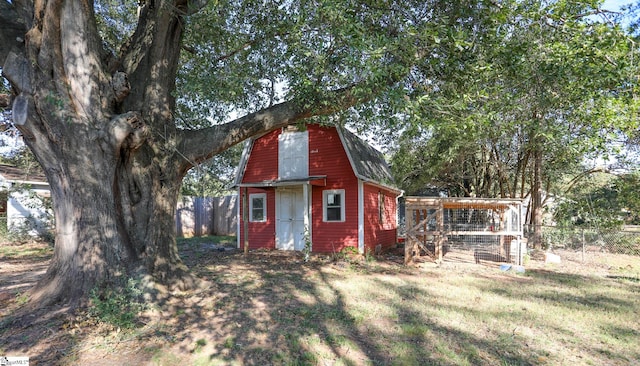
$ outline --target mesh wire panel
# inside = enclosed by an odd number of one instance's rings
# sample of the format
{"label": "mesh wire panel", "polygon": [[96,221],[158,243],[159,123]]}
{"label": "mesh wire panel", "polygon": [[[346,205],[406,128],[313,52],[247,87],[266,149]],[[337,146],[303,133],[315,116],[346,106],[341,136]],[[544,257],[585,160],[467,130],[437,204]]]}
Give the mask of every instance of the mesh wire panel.
{"label": "mesh wire panel", "polygon": [[[520,264],[526,248],[522,230],[522,205],[520,200],[434,198],[406,197],[406,223],[408,250],[421,255],[425,254],[438,259],[461,261],[474,261],[478,263],[485,261],[496,262],[510,262]],[[413,253],[405,252],[405,261]],[[412,249],[415,245],[420,249],[420,253]],[[441,256],[439,250],[441,244]]]}
{"label": "mesh wire panel", "polygon": [[[543,249],[566,249],[579,251],[634,255],[635,256],[640,256],[640,231],[603,229],[584,227],[568,227],[542,226],[541,228]],[[533,237],[534,227],[527,224],[524,233],[525,237]]]}

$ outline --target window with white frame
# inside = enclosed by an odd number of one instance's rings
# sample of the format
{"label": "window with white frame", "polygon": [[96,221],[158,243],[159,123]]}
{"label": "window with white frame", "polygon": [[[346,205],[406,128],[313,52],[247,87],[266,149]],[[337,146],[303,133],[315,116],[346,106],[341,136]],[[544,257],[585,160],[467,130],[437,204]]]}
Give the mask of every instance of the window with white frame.
{"label": "window with white frame", "polygon": [[339,190],[327,190],[323,191],[323,221],[328,222],[341,222],[345,221],[345,191],[341,189]]}
{"label": "window with white frame", "polygon": [[249,194],[249,204],[250,222],[265,222],[267,217],[266,202],[266,193],[259,193],[257,194]]}

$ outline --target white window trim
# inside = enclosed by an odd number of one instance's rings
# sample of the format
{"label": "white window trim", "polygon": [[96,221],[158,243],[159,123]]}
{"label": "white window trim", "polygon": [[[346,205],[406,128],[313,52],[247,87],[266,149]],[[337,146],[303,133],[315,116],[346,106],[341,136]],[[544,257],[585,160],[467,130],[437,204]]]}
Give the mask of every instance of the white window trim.
{"label": "white window trim", "polygon": [[[323,190],[323,222],[345,222],[345,189],[337,189],[335,190]],[[327,217],[328,195],[331,194],[340,194],[341,220],[328,220]]]}
{"label": "white window trim", "polygon": [[[267,206],[266,193],[252,193],[254,194],[249,194],[249,222],[266,222],[267,220]],[[261,198],[263,201],[263,220],[254,220],[253,213],[253,199],[256,198]]]}

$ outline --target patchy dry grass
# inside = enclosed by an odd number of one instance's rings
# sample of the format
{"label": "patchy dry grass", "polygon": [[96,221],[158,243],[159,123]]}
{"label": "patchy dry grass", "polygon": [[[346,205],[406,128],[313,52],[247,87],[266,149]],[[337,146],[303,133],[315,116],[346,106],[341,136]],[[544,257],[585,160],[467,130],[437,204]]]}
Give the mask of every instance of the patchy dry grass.
{"label": "patchy dry grass", "polygon": [[43,261],[49,259],[53,252],[53,247],[39,242],[22,242],[18,243],[0,243],[0,259],[4,261]]}
{"label": "patchy dry grass", "polygon": [[[619,365],[640,364],[640,321],[640,258],[625,256],[599,256],[586,260],[567,252],[561,265],[549,266],[531,260],[523,275],[500,271],[495,267],[456,263],[437,266],[428,262],[412,268],[402,266],[398,257],[389,256],[373,261],[346,259],[335,261],[328,257],[315,256],[306,264],[298,254],[278,252],[252,252],[247,258],[238,252],[217,250],[221,246],[234,246],[233,238],[197,238],[181,242],[181,255],[199,277],[207,280],[206,286],[193,292],[175,293],[140,312],[138,327],[124,330],[96,320],[86,312],[58,315],[43,314],[31,324],[11,322],[11,317],[19,306],[15,295],[2,302],[4,319],[0,324],[0,354],[28,355],[39,364],[146,365],[497,365]],[[11,292],[3,286],[6,276],[20,276],[19,266],[4,270],[6,254],[0,249],[0,292]],[[12,261],[25,257],[12,254]],[[27,267],[39,262],[28,260]]]}

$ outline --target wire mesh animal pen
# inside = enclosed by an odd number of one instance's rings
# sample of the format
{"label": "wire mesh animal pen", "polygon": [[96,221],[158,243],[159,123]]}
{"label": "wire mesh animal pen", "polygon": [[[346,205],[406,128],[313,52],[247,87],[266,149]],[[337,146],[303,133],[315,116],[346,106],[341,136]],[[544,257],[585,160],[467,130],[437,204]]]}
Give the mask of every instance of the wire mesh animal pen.
{"label": "wire mesh animal pen", "polygon": [[517,199],[444,198],[437,197],[406,197],[405,204],[406,235],[405,248],[405,263],[411,263],[416,256],[425,254],[440,262],[446,253],[457,253],[456,258],[480,263],[484,261],[513,263],[521,265],[526,248],[526,241],[523,236],[522,201]]}

